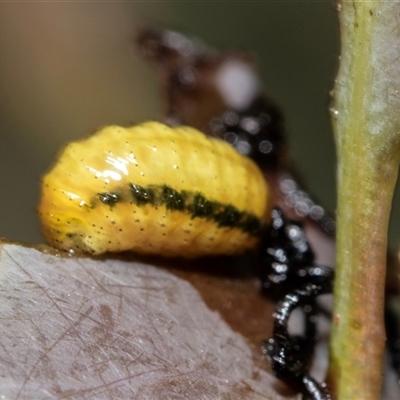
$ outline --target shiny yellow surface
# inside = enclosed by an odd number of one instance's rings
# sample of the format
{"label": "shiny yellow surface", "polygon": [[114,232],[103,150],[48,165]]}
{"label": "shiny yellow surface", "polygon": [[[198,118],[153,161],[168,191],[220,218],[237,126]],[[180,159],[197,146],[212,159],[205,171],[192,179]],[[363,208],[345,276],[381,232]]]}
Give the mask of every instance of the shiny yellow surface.
{"label": "shiny yellow surface", "polygon": [[150,185],[167,185],[179,191],[201,192],[208,200],[234,205],[241,211],[253,213],[261,219],[269,214],[268,190],[264,179],[257,166],[249,159],[238,154],[231,146],[220,140],[207,137],[193,128],[185,127],[169,127],[157,122],[148,122],[129,128],[114,126],[107,127],[85,140],[69,144],[64,150],[53,169],[43,178],[39,213],[43,227],[43,232],[49,244],[62,249],[83,251],[95,254],[130,250],[140,253],[190,257],[211,254],[231,254],[240,253],[256,244],[258,239],[237,228],[219,227],[215,221],[199,217],[191,218],[190,214],[152,205],[137,206],[131,201],[123,201],[112,206],[98,202],[98,193],[111,192],[119,193],[124,199],[129,199],[129,183],[145,186]]}

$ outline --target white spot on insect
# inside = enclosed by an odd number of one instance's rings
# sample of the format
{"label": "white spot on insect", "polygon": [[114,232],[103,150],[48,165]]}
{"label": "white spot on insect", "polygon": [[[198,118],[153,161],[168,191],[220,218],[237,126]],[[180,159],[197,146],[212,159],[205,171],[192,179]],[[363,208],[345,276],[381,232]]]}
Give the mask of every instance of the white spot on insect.
{"label": "white spot on insect", "polygon": [[251,150],[251,146],[250,145],[247,141],[239,140],[236,145],[236,147],[239,153],[243,155],[247,155],[249,154]]}
{"label": "white spot on insect", "polygon": [[224,140],[231,144],[231,145],[235,145],[238,139],[238,136],[233,132],[227,132],[224,137]]}
{"label": "white spot on insect", "polygon": [[217,72],[215,78],[215,83],[223,98],[229,107],[237,110],[241,110],[248,106],[249,104],[255,97],[259,91],[259,82],[251,66],[247,62],[237,59],[232,61],[232,59],[223,63]]}
{"label": "white spot on insect", "polygon": [[178,169],[179,167],[179,166],[174,164],[173,167],[174,169]]}
{"label": "white spot on insect", "polygon": [[273,147],[272,143],[271,142],[267,140],[263,140],[259,145],[259,149],[263,154],[267,154],[270,153]]}
{"label": "white spot on insect", "polygon": [[181,33],[173,31],[169,31],[164,35],[164,39],[167,44],[167,46],[177,49],[179,53],[183,54],[184,55],[188,55],[193,52],[194,45],[192,41],[191,41],[183,35]]}
{"label": "white spot on insect", "polygon": [[324,214],[324,210],[321,206],[313,205],[311,208],[310,215],[314,220],[318,220],[322,218]]}
{"label": "white spot on insect", "polygon": [[82,207],[86,205],[85,201],[82,200],[79,204],[80,207]]}
{"label": "white spot on insect", "polygon": [[291,240],[295,241],[295,240],[299,239],[302,234],[302,232],[300,228],[296,225],[290,225],[288,231],[289,229],[288,234],[291,239]]}
{"label": "white spot on insect", "polygon": [[260,128],[260,123],[259,123],[257,118],[251,117],[245,117],[247,118],[243,118],[240,123],[240,126],[251,134],[256,134],[259,132]]}
{"label": "white spot on insect", "polygon": [[196,78],[195,75],[195,69],[190,67],[186,67],[181,70],[178,77],[180,83],[187,86],[193,86],[195,83]]}
{"label": "white spot on insect", "polygon": [[153,152],[156,152],[157,151],[157,147],[155,146],[152,147]]}
{"label": "white spot on insect", "polygon": [[239,117],[237,113],[232,111],[227,111],[229,112],[224,113],[223,118],[224,121],[227,125],[232,126],[236,125],[239,121]]}

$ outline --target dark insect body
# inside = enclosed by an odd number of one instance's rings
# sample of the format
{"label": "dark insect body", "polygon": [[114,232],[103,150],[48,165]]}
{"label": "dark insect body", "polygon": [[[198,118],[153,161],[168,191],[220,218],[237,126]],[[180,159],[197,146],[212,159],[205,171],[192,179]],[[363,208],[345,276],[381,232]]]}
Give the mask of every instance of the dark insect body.
{"label": "dark insect body", "polygon": [[[332,268],[314,264],[314,255],[309,245],[303,228],[299,223],[292,221],[286,221],[281,211],[274,208],[272,212],[271,227],[264,236],[260,248],[260,252],[262,265],[267,266],[263,271],[261,278],[263,284],[262,289],[265,295],[280,302],[274,314],[274,322],[273,337],[266,342],[263,348],[264,355],[270,360],[272,368],[276,376],[309,396],[314,400],[331,398],[326,388],[325,384],[319,384],[306,372],[306,368],[312,356],[315,342],[318,336],[315,323],[318,309],[316,301],[317,296],[332,292],[333,272]],[[290,336],[288,329],[289,317],[295,309],[300,307],[303,309],[305,321],[305,329],[302,336]]]}
{"label": "dark insect body", "polygon": [[[331,398],[325,384],[319,384],[307,373],[317,336],[316,319],[318,309],[316,300],[318,296],[332,291],[333,271],[330,267],[317,265],[303,226],[309,231],[314,230],[332,242],[335,224],[322,207],[313,202],[297,183],[290,171],[286,148],[284,121],[278,108],[262,95],[251,58],[243,54],[214,52],[176,32],[149,29],[142,32],[137,39],[144,55],[157,67],[166,89],[167,99],[167,120],[171,123],[182,123],[198,127],[210,135],[221,138],[231,144],[239,153],[251,157],[261,168],[272,192],[273,203],[282,209],[273,209],[269,228],[264,231],[259,249],[262,289],[266,296],[280,302],[274,314],[273,337],[264,344],[263,351],[277,377],[288,383],[292,387],[314,400],[327,400]],[[305,319],[305,328],[302,336],[289,335],[288,324],[289,318],[295,308],[302,308]],[[295,218],[301,222],[288,221],[286,217]]]}

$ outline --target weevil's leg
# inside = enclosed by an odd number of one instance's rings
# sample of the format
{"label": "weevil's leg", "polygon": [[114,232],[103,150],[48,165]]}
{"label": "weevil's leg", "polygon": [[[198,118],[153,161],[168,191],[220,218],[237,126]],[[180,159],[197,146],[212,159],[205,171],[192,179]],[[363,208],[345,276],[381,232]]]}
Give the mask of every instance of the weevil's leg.
{"label": "weevil's leg", "polygon": [[[282,211],[278,209],[274,209],[271,214],[271,221],[270,228],[265,232],[262,244],[260,249],[261,253],[261,272],[260,276],[262,283],[262,289],[264,294],[269,298],[275,301],[279,301],[283,298],[284,294],[293,292],[297,287],[301,287],[306,283],[309,278],[306,267],[314,264],[314,256],[312,251],[308,244],[306,236],[301,224],[287,221],[283,215]],[[310,302],[304,306],[302,310],[305,318],[305,328],[302,337],[297,338],[297,345],[301,351],[297,356],[302,358],[304,365],[311,358],[314,349],[316,336],[317,307],[315,302]]]}
{"label": "weevil's leg", "polygon": [[318,337],[317,327],[318,311],[318,307],[315,298],[314,301],[310,301],[310,303],[302,307],[302,311],[304,315],[305,323],[304,335],[298,339],[302,342],[302,352],[304,360],[310,360],[314,352],[316,341]]}
{"label": "weevil's leg", "polygon": [[[308,282],[291,293],[287,294],[282,302],[278,306],[274,314],[274,324],[273,337],[267,341],[264,347],[263,352],[270,361],[273,370],[278,378],[297,387],[305,394],[313,400],[328,400],[331,398],[323,384],[319,384],[311,378],[307,371],[309,360],[310,348],[304,353],[304,339],[297,336],[290,336],[288,329],[288,323],[290,316],[295,309],[299,307],[310,306],[312,311],[311,314],[312,318],[315,311],[315,301],[316,297],[322,294],[328,293],[332,291],[333,272],[331,268],[319,266],[304,267],[300,275]],[[315,328],[314,323],[310,319],[305,330],[310,329],[315,338]]]}
{"label": "weevil's leg", "polygon": [[316,382],[313,378],[307,375],[306,374],[303,378],[303,383],[309,397],[313,400],[331,400],[332,398],[328,391],[326,386],[325,383],[319,384],[321,383]]}
{"label": "weevil's leg", "polygon": [[[289,338],[287,333],[274,329],[274,337],[267,341],[263,349],[264,354],[271,362],[273,370],[278,378],[287,381],[287,376],[297,375],[302,376],[311,358],[314,349],[315,341],[317,336],[316,321],[317,308],[314,303],[314,306],[309,306],[307,314],[305,316],[305,323],[306,327],[303,335],[297,335]],[[284,316],[281,314],[287,312],[283,309],[289,304],[282,303],[282,308],[278,309],[274,316],[275,318],[280,319]],[[298,390],[302,390],[301,385],[297,384]],[[290,365],[290,373],[288,371],[289,367]]]}
{"label": "weevil's leg", "polygon": [[306,283],[308,278],[305,268],[314,264],[314,254],[309,245],[303,226],[299,223],[287,220],[281,210],[276,208],[271,211],[271,222],[269,228],[264,232],[262,240],[260,244],[260,259],[261,263],[260,276],[263,293],[268,297],[274,300],[280,300],[285,293],[291,292],[296,288],[301,286],[301,282]]}

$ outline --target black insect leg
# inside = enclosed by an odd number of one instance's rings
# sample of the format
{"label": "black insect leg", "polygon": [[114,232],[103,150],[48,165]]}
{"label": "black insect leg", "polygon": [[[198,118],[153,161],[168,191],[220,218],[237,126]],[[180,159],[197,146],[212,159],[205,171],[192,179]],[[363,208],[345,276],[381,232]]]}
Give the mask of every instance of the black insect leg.
{"label": "black insect leg", "polygon": [[[273,337],[267,341],[263,349],[264,353],[271,363],[272,368],[277,377],[297,388],[312,400],[329,400],[331,398],[324,384],[317,383],[307,372],[311,349],[307,347],[312,346],[315,336],[315,329],[316,297],[322,294],[328,293],[332,291],[333,270],[329,268],[318,266],[306,267],[300,271],[303,278],[307,277],[308,282],[303,284],[301,287],[286,295],[275,311]],[[311,309],[307,318],[306,329],[306,338],[290,335],[288,329],[288,321],[293,311],[297,308],[308,306]],[[307,337],[310,333],[313,335],[312,342],[308,341]],[[306,345],[306,351],[305,350],[303,346]]]}
{"label": "black insect leg", "polygon": [[292,376],[302,376],[308,364],[314,349],[316,334],[316,326],[315,322],[316,310],[315,306],[307,306],[311,311],[307,316],[305,333],[302,336],[298,335],[290,337],[286,329],[282,327],[286,314],[290,315],[294,298],[289,294],[278,307],[274,315],[275,320],[273,337],[267,341],[263,349],[265,356],[270,360],[273,371],[278,378],[291,384],[301,391],[303,386],[297,383],[302,379],[292,379]]}
{"label": "black insect leg", "polygon": [[306,393],[306,396],[311,398],[313,400],[331,400],[332,398],[327,389],[325,384],[321,384],[317,382],[311,377],[309,375],[305,375],[303,378],[303,382]]}

